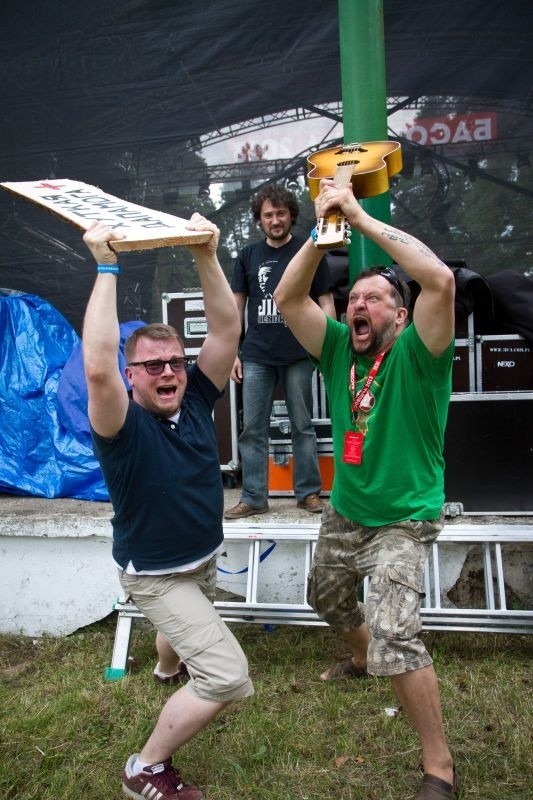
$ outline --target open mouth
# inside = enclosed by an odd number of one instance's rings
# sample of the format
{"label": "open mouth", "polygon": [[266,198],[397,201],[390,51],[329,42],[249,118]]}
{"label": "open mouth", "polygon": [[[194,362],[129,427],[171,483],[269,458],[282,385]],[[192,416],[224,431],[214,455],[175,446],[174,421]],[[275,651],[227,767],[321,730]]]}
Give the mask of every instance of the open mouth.
{"label": "open mouth", "polygon": [[157,388],[157,394],[162,397],[173,397],[176,392],[176,386],[161,386]]}
{"label": "open mouth", "polygon": [[365,339],[370,335],[371,331],[370,326],[366,318],[359,317],[354,319],[353,326],[354,333],[357,339]]}

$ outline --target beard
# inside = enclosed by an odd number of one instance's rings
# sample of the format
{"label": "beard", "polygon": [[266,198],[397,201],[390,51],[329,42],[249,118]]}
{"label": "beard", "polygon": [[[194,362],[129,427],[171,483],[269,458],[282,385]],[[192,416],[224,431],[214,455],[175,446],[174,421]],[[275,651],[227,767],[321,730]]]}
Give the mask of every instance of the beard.
{"label": "beard", "polygon": [[275,231],[272,230],[272,228],[266,229],[262,226],[262,230],[266,237],[274,241],[282,240],[286,238],[289,234],[291,230],[292,224],[285,226],[277,226]]}
{"label": "beard", "polygon": [[394,321],[385,324],[377,331],[368,321],[370,335],[367,341],[363,343],[357,341],[355,337],[353,324],[350,340],[352,350],[356,355],[374,357],[391,345],[395,337],[396,326]]}

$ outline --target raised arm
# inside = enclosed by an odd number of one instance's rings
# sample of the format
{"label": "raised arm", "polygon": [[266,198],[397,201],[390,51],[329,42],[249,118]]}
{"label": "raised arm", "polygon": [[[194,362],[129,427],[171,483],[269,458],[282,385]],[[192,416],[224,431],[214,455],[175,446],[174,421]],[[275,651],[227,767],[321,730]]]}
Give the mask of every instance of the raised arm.
{"label": "raised arm", "polygon": [[[112,272],[103,272],[99,271],[85,312],[82,343],[85,374],[88,388],[88,409],[90,422],[98,434],[110,438],[118,432],[124,423],[129,401],[126,388],[120,373],[118,361],[118,354],[120,335],[116,303],[116,291],[117,275]],[[99,266],[114,269],[117,263],[116,255],[107,242],[122,238],[104,223],[98,221],[86,231],[83,239]]]}
{"label": "raised arm", "polygon": [[216,252],[219,238],[219,231],[215,224],[195,213],[187,227],[192,230],[213,230],[213,235],[208,242],[200,245],[189,246],[195,260],[203,293],[208,332],[197,359],[198,366],[220,390],[228,381],[235,360],[241,331],[240,317],[235,298],[217,258]]}
{"label": "raised arm", "polygon": [[439,356],[446,348],[454,336],[454,306],[455,286],[453,273],[428,247],[416,238],[374,218],[365,212],[354,197],[351,186],[338,189],[332,181],[324,180],[321,184],[321,190],[315,202],[318,217],[324,216],[334,208],[340,208],[352,228],[373,241],[387,253],[411,277],[418,283],[421,289],[414,308],[413,319],[418,333],[431,353]]}

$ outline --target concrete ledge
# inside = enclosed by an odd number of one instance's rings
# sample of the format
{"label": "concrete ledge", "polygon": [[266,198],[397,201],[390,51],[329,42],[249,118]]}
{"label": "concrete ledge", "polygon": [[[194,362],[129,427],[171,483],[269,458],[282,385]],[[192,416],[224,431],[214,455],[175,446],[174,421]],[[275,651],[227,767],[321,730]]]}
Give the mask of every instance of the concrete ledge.
{"label": "concrete ledge", "polygon": [[[108,616],[121,589],[111,555],[112,535],[111,525],[112,509],[110,504],[65,499],[55,500],[0,495],[0,551],[2,559],[2,580],[0,584],[0,632],[33,636],[50,635],[65,635]],[[444,541],[460,529],[465,535],[464,544],[456,545],[454,558],[443,563],[440,589],[446,594],[449,590],[469,592],[482,566],[478,552],[472,549],[478,537],[509,526],[516,534],[533,530],[533,519],[516,517],[457,518],[449,521],[440,538]],[[288,534],[288,541],[281,539],[261,565],[261,584],[258,599],[264,599],[269,603],[304,603],[305,566],[309,557],[297,536]],[[253,538],[254,527],[268,533],[269,529],[319,530],[320,517],[297,509],[294,497],[269,499],[270,514],[235,523],[226,523],[225,528],[237,532],[241,528],[249,530]],[[243,541],[227,547],[220,559],[218,587],[224,593],[241,597],[246,594],[248,559],[247,543]],[[524,543],[524,551],[516,550],[509,564],[512,588],[523,608],[530,598],[529,579],[533,548]],[[234,505],[239,499],[239,489],[226,489],[225,506]]]}
{"label": "concrete ledge", "polygon": [[113,512],[109,503],[94,503],[69,499],[53,500],[17,497],[2,495],[0,499],[0,551],[2,559],[2,580],[0,584],[0,632],[32,636],[49,635],[65,635],[105,617],[110,613],[110,598],[121,591],[116,569],[111,558],[112,531],[110,521]]}

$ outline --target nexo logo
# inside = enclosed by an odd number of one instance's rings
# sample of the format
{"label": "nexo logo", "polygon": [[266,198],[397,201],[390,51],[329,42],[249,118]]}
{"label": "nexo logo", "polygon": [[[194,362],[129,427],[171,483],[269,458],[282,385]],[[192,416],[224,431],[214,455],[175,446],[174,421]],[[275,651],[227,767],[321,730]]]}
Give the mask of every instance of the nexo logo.
{"label": "nexo logo", "polygon": [[497,367],[500,368],[512,368],[516,366],[516,362],[514,361],[497,361]]}

